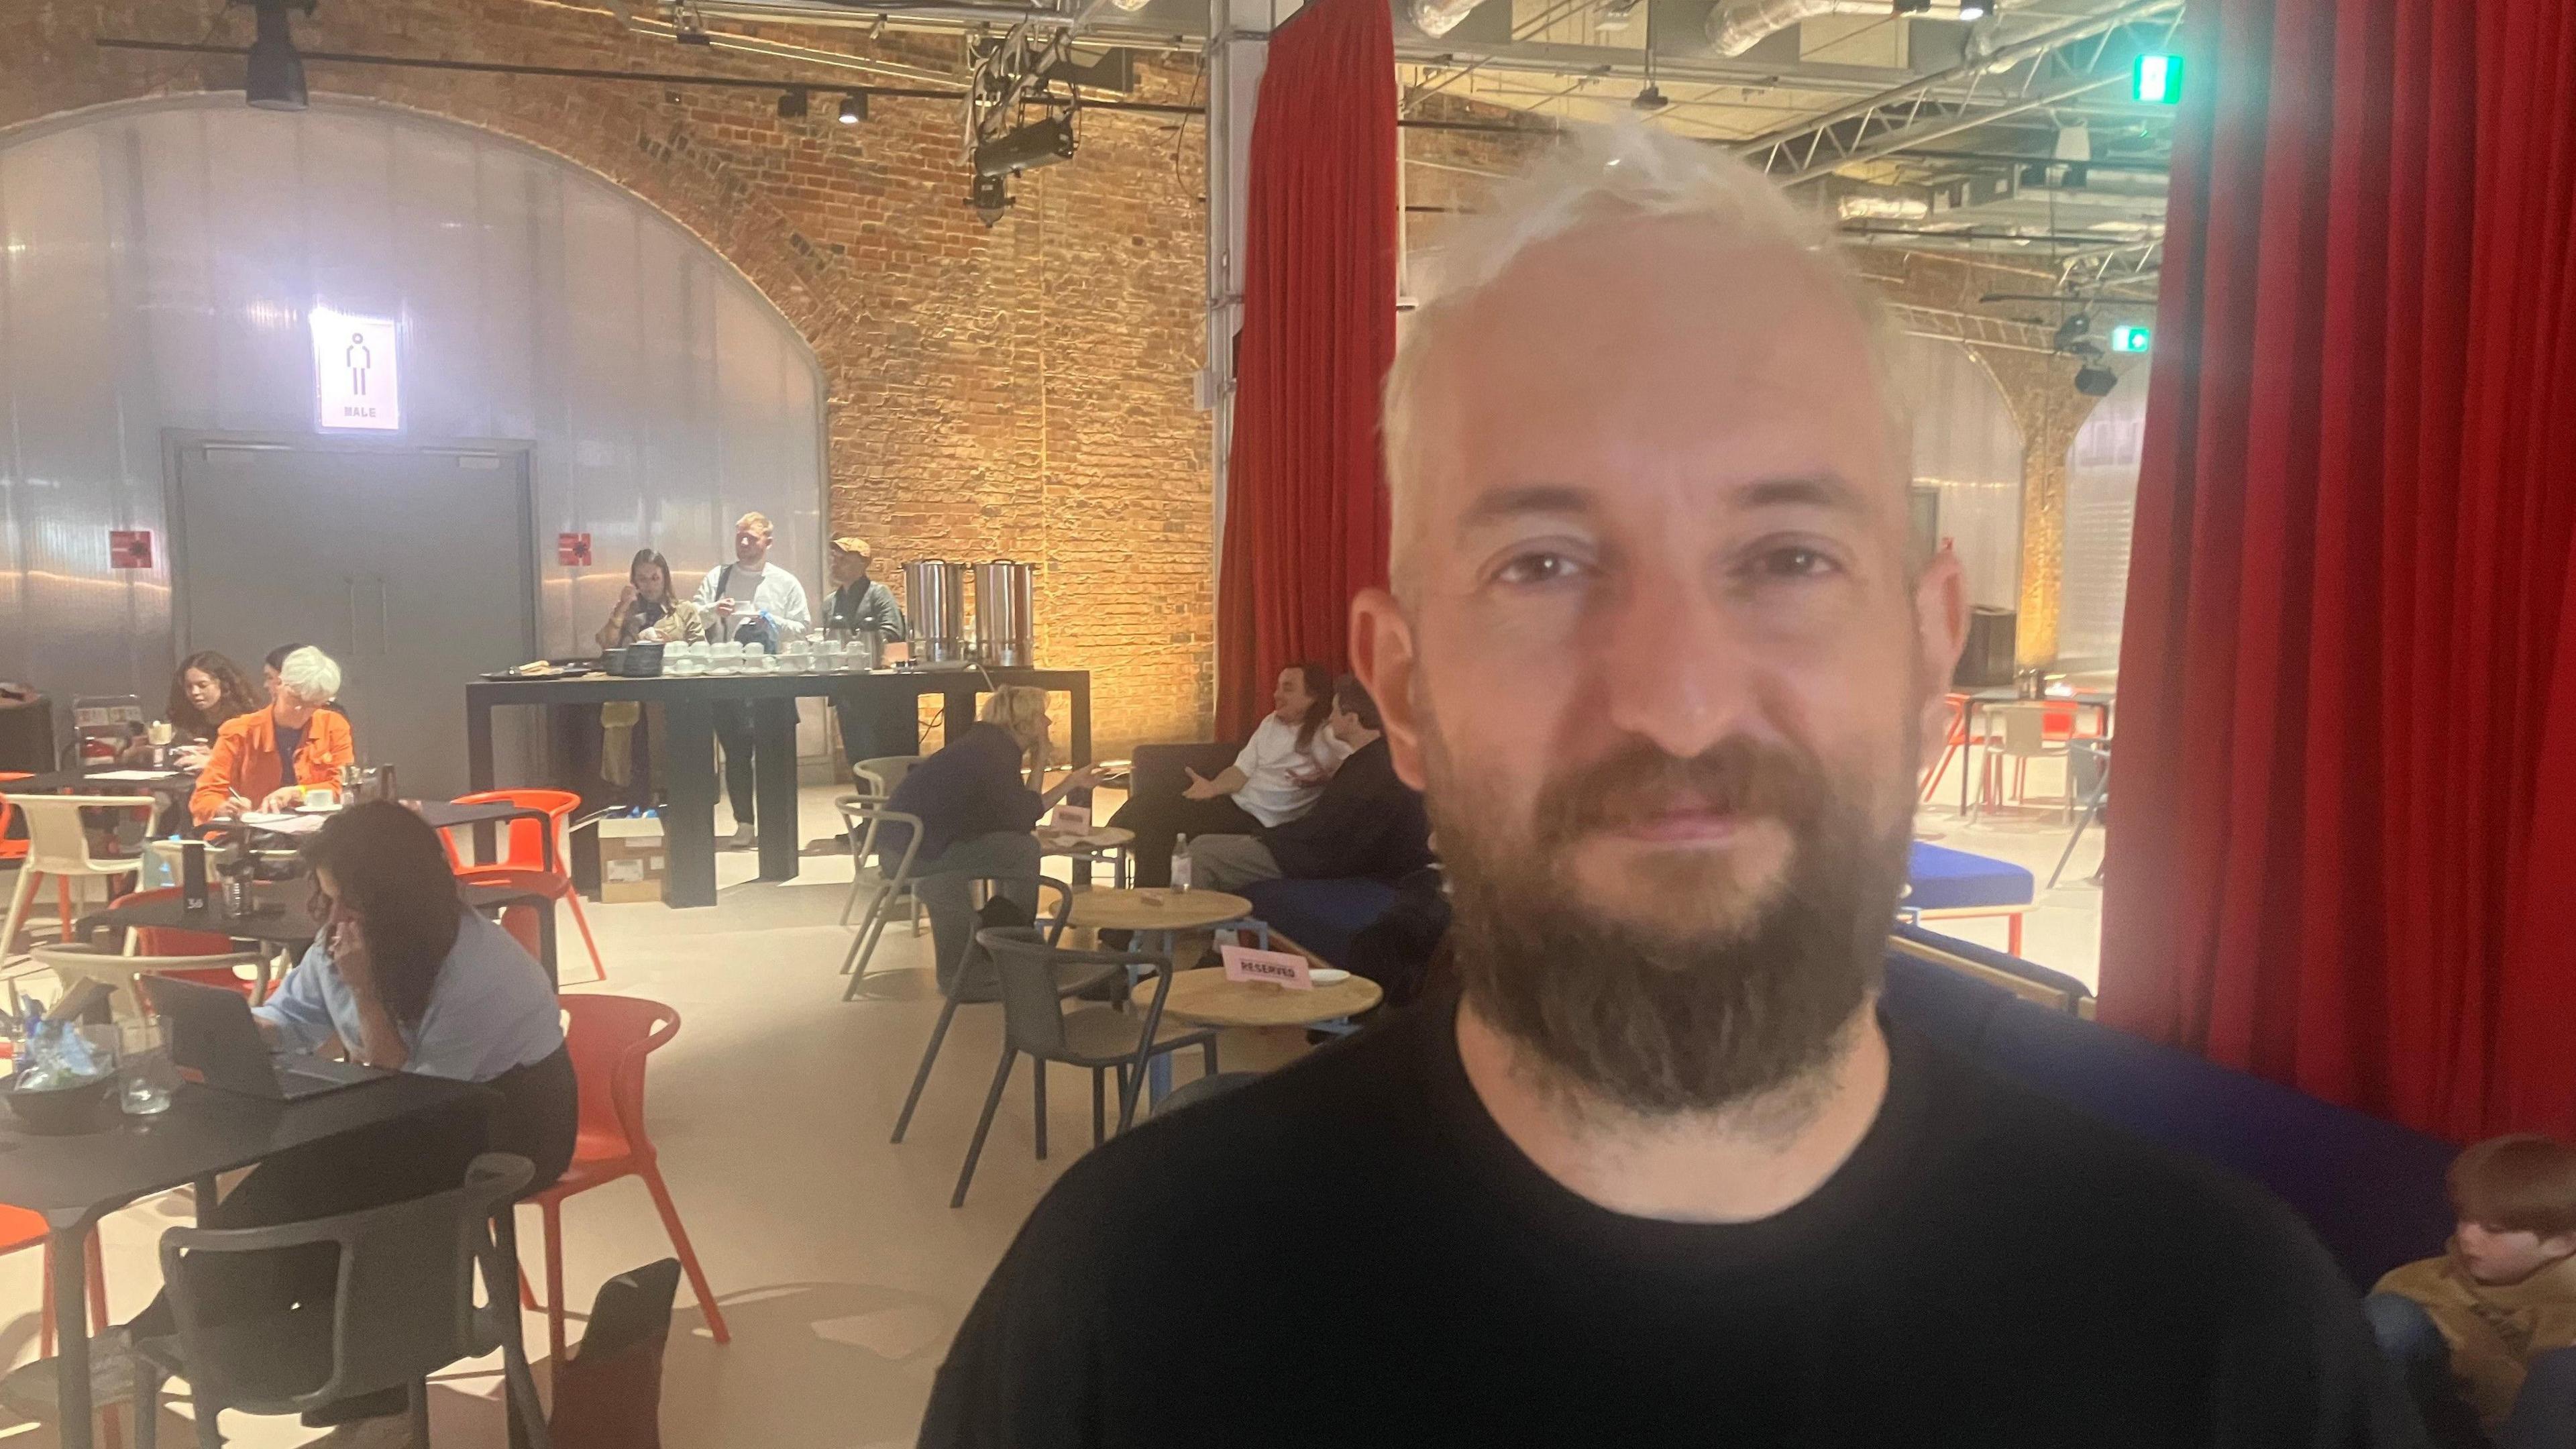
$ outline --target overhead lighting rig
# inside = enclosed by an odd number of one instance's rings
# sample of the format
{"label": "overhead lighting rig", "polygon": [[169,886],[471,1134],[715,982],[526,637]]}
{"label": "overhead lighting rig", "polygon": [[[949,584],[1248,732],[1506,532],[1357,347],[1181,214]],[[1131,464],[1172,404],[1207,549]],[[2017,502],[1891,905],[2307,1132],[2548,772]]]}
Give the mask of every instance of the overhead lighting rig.
{"label": "overhead lighting rig", "polygon": [[968,203],[988,227],[997,224],[1010,202],[1008,177],[1072,159],[1078,145],[1076,120],[1083,86],[1126,92],[1134,87],[1133,54],[1117,48],[1101,53],[1077,53],[1068,30],[1053,27],[1043,32],[1025,21],[998,37],[982,36],[969,40],[970,67],[961,158],[975,179]]}

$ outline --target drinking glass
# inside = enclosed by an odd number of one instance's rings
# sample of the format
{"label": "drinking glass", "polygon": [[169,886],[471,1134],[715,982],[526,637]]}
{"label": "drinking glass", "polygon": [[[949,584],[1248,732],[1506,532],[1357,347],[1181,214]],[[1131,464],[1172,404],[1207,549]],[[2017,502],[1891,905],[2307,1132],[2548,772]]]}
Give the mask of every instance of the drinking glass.
{"label": "drinking glass", "polygon": [[117,1065],[120,1104],[125,1115],[150,1116],[169,1110],[178,1079],[168,1048],[164,1026],[158,1018],[138,1018],[119,1023],[116,1029],[118,1036]]}

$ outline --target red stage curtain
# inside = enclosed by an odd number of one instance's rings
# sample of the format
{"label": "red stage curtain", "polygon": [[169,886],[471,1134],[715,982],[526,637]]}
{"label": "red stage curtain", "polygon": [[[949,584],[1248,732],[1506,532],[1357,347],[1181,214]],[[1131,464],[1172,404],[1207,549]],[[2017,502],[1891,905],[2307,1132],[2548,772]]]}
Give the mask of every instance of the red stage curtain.
{"label": "red stage curtain", "polygon": [[1297,660],[1345,661],[1348,601],[1359,589],[1385,581],[1388,520],[1378,423],[1380,386],[1393,356],[1397,257],[1397,98],[1389,7],[1381,0],[1315,0],[1277,29],[1261,83],[1249,161],[1244,319],[1237,346],[1237,379],[1218,616],[1218,731],[1226,739],[1246,735],[1266,710],[1277,671]]}
{"label": "red stage curtain", "polygon": [[2330,1098],[2461,1140],[2515,1128],[2576,1132],[2576,628],[2570,537],[2576,489],[2576,6],[2552,0],[2194,0],[2187,23],[2190,92],[2180,122],[2124,646],[2114,834],[2105,917],[2104,1019]]}

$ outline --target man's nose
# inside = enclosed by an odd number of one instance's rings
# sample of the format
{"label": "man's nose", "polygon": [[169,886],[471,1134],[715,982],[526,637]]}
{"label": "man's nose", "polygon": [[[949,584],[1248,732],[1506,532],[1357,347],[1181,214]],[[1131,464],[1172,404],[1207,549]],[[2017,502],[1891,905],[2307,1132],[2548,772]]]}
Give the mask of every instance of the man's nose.
{"label": "man's nose", "polygon": [[1759,710],[1759,670],[1739,627],[1731,621],[1707,585],[1659,565],[1635,572],[1596,615],[1590,652],[1601,664],[1600,685],[1608,721],[1621,732],[1645,739],[1676,759],[1692,759],[1731,735],[1743,732]]}

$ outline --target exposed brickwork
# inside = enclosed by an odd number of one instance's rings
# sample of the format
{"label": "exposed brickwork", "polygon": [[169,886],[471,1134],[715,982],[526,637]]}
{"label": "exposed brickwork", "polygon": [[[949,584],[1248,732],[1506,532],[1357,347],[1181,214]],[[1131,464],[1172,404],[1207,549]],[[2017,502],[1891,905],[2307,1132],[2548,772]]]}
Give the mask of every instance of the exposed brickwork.
{"label": "exposed brickwork", "polygon": [[[1208,422],[1191,404],[1203,333],[1202,132],[1171,117],[1086,112],[1077,160],[1022,178],[1016,207],[990,231],[967,208],[955,102],[877,98],[866,125],[839,127],[828,94],[800,121],[775,116],[776,93],[385,69],[314,62],[307,70],[313,90],[385,100],[505,133],[561,154],[649,200],[725,255],[772,300],[815,349],[827,377],[833,531],[868,535],[887,559],[1013,557],[1043,562],[1038,608],[1040,661],[1094,670],[1097,741],[1107,751],[1141,740],[1203,737],[1213,704]],[[245,44],[251,15],[210,0],[13,0],[0,7],[0,125],[134,96],[240,88],[241,62],[99,51],[97,35]],[[624,34],[609,12],[537,0],[325,0],[317,17],[295,21],[302,48],[632,70],[810,77],[815,67],[731,57]],[[861,33],[795,29],[773,37],[946,68],[957,66],[956,41],[890,35],[871,50]],[[1187,101],[1196,78],[1187,61],[1148,64],[1141,99]]]}

